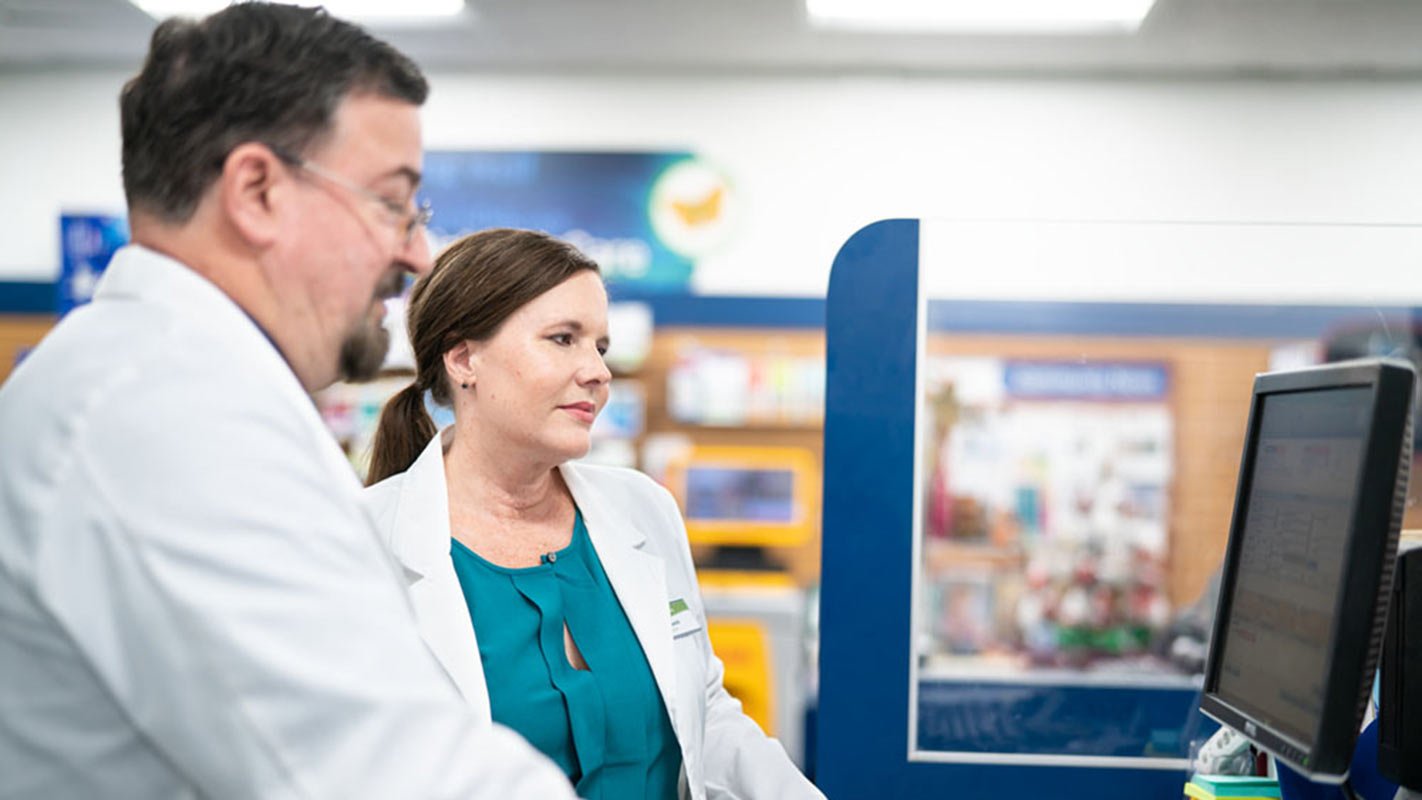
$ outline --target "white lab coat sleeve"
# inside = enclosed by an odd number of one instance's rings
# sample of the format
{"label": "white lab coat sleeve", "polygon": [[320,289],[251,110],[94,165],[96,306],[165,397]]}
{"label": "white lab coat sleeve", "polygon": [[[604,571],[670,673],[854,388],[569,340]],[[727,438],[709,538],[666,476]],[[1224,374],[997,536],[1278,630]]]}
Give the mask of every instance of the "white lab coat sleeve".
{"label": "white lab coat sleeve", "polygon": [[107,408],[84,415],[72,455],[57,459],[55,506],[45,513],[35,563],[35,594],[132,721],[202,796],[240,798],[572,798],[572,790],[559,770],[508,729],[479,724],[421,641],[403,589],[358,502],[356,482],[333,481],[330,463],[317,448],[333,447],[287,406],[259,399],[270,389],[176,379],[168,381],[114,381]]}
{"label": "white lab coat sleeve", "polygon": [[[738,800],[824,800],[823,795],[796,767],[778,740],[766,736],[757,723],[743,713],[741,702],[728,693],[723,684],[724,666],[712,650],[705,627],[695,635],[703,638],[704,651],[708,654],[704,691],[706,703],[703,749],[705,786],[708,800],[731,798]],[[659,499],[666,526],[677,533],[679,563],[691,585],[697,585],[696,613],[705,620],[704,604],[697,584],[684,521],[672,497],[662,489]]]}

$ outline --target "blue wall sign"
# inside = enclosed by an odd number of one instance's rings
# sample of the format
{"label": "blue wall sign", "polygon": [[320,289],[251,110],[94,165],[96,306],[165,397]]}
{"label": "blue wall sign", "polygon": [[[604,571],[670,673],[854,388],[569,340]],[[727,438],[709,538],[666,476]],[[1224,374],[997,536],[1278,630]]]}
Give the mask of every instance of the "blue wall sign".
{"label": "blue wall sign", "polygon": [[658,292],[686,291],[698,255],[723,239],[730,215],[729,188],[716,172],[684,152],[640,153],[521,152],[505,151],[434,151],[426,153],[421,193],[436,209],[430,229],[439,247],[466,233],[493,227],[515,227],[541,230],[573,243],[601,265],[609,284]]}
{"label": "blue wall sign", "polygon": [[125,218],[108,215],[78,215],[64,214],[60,220],[61,246],[61,268],[57,285],[56,310],[60,317],[91,299],[99,277],[106,268],[113,254],[129,240],[128,226]]}

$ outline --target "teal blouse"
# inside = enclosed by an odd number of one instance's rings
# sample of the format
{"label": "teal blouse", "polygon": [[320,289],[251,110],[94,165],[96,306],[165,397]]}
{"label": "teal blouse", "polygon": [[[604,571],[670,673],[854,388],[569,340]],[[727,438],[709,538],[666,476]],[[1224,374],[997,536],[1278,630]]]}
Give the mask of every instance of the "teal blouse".
{"label": "teal blouse", "polygon": [[[570,544],[531,568],[507,568],[492,564],[452,538],[451,556],[475,628],[494,720],[515,730],[565,770],[581,798],[671,800],[677,797],[681,751],[647,660],[605,574],[578,511]],[[563,632],[565,623],[589,669],[577,670],[568,662]]]}

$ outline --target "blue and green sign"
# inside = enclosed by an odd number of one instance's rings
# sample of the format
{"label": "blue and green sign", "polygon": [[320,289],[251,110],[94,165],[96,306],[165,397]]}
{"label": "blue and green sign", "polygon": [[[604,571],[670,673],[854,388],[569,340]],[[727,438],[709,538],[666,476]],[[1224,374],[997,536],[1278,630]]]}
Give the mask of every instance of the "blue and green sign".
{"label": "blue and green sign", "polygon": [[435,151],[426,153],[422,193],[436,208],[431,231],[439,247],[468,232],[495,227],[515,227],[542,230],[572,243],[600,263],[609,283],[648,291],[681,293],[688,289],[696,258],[723,239],[729,218],[730,192],[722,177],[685,152],[626,153],[479,151]]}

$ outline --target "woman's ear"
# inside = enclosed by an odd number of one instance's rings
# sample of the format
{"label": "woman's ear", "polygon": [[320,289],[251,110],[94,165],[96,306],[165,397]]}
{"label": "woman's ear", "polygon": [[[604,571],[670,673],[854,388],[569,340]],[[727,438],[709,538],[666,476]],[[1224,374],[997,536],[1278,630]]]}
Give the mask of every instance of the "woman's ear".
{"label": "woman's ear", "polygon": [[446,351],[443,356],[445,369],[452,385],[463,389],[467,389],[475,385],[479,349],[476,343],[469,340],[463,340]]}

